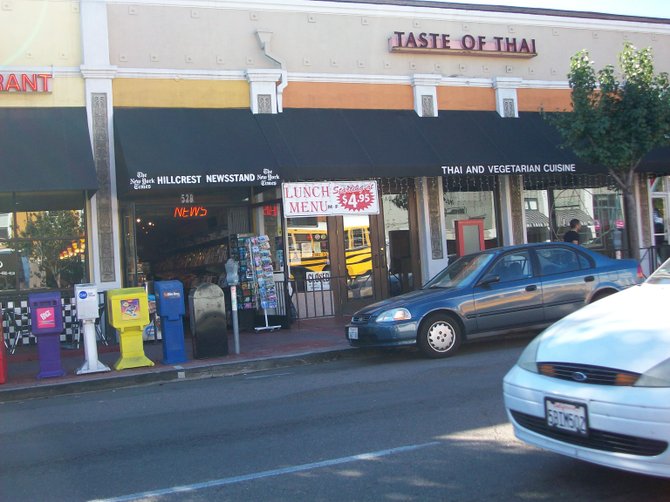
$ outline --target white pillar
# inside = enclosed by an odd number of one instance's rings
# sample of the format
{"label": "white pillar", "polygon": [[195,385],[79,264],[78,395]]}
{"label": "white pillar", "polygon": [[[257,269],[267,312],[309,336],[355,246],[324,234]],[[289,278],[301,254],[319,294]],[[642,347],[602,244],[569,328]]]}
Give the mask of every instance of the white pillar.
{"label": "white pillar", "polygon": [[278,84],[282,79],[282,74],[281,70],[265,69],[256,70],[248,69],[246,71],[247,78],[250,84],[250,96],[251,110],[253,114],[266,113],[274,114],[278,113],[278,103],[277,88]]}
{"label": "white pillar", "polygon": [[92,267],[92,280],[101,291],[121,287],[122,281],[120,234],[120,227],[116,183],[113,126],[113,105],[112,82],[117,69],[109,64],[109,44],[106,2],[80,2],[83,60],[81,68],[82,75],[85,80],[86,105],[89,128],[99,181],[103,185],[90,201],[88,234]]}
{"label": "white pillar", "polygon": [[517,88],[522,84],[522,79],[510,77],[495,77],[493,80],[493,87],[495,91],[496,99],[496,109],[501,117],[514,118],[518,118],[518,109]]}
{"label": "white pillar", "polygon": [[436,90],[442,79],[442,75],[430,74],[416,74],[411,77],[414,97],[414,108],[416,113],[421,117],[438,117],[438,112],[437,94]]}
{"label": "white pillar", "polygon": [[[521,244],[527,242],[526,232],[524,232],[524,242],[514,242],[513,222],[512,201],[511,176],[506,175],[504,176],[499,176],[498,180],[500,184],[500,206],[501,214],[497,216],[500,218],[502,231],[502,245],[505,246],[515,244]],[[522,224],[524,229],[526,228],[525,211],[522,211]]]}
{"label": "white pillar", "polygon": [[[421,273],[423,282],[425,282],[447,266],[448,262],[446,239],[442,177],[428,178],[417,178],[417,198],[419,229]],[[440,242],[433,242],[436,238]],[[441,245],[441,254],[439,250]]]}

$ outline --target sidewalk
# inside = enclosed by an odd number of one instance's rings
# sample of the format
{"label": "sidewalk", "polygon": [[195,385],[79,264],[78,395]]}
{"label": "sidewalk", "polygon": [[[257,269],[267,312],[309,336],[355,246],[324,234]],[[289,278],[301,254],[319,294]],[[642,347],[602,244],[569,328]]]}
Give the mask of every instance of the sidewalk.
{"label": "sidewalk", "polygon": [[36,378],[40,370],[36,345],[18,347],[14,355],[6,354],[7,380],[5,384],[0,384],[0,402],[19,400],[160,382],[238,374],[273,368],[313,363],[341,357],[352,356],[360,351],[349,346],[344,333],[344,326],[349,317],[332,317],[297,321],[290,328],[271,332],[251,332],[245,331],[240,333],[240,354],[235,356],[232,330],[228,332],[228,356],[196,360],[192,358],[192,339],[186,336],[185,343],[187,362],[177,365],[165,365],[161,362],[163,354],[161,341],[148,341],[144,343],[145,355],[156,364],[152,367],[132,368],[119,371],[114,371],[113,366],[120,356],[118,344],[108,346],[98,343],[98,359],[113,370],[105,372],[77,375],[76,371],[85,363],[83,345],[78,349],[61,348],[61,362],[66,376],[40,379]]}

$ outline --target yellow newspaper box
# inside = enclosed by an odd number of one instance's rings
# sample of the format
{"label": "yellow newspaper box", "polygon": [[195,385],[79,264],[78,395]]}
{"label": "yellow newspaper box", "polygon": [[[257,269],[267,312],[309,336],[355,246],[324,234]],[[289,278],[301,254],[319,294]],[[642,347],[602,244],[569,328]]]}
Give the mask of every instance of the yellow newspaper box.
{"label": "yellow newspaper box", "polygon": [[107,309],[110,324],[119,331],[120,349],[120,357],[113,367],[117,370],[148,366],[155,366],[153,362],[145,356],[143,344],[143,328],[150,323],[147,291],[140,287],[111,290],[107,292]]}

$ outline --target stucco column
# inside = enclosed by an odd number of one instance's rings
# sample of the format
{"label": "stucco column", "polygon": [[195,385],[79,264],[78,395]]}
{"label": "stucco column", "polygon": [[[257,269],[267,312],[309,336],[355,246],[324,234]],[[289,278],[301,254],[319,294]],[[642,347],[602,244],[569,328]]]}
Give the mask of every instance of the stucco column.
{"label": "stucco column", "polygon": [[418,178],[416,187],[418,212],[421,268],[422,277],[424,282],[431,278],[448,264],[448,258],[447,253],[442,179],[438,177],[424,178]]}
{"label": "stucco column", "polygon": [[92,279],[101,291],[120,287],[122,283],[120,249],[118,204],[116,186],[113,128],[112,123],[113,108],[112,97],[112,80],[117,69],[109,64],[109,50],[107,22],[107,7],[105,2],[80,2],[83,60],[81,71],[85,81],[86,103],[89,128],[99,187],[90,202],[88,235],[92,265]]}

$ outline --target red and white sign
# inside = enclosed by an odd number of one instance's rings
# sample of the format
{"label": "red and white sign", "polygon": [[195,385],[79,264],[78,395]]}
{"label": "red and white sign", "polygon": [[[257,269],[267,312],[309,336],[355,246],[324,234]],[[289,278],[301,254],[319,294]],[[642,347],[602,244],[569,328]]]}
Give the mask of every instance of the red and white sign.
{"label": "red and white sign", "polygon": [[35,93],[51,93],[51,82],[53,78],[53,73],[14,73],[0,72],[0,92]]}
{"label": "red and white sign", "polygon": [[36,312],[37,316],[37,329],[55,329],[56,326],[55,313],[54,307],[48,307],[44,308],[37,308]]}
{"label": "red and white sign", "polygon": [[356,214],[360,215],[379,214],[379,200],[376,180],[368,181],[336,182],[325,181],[321,182],[289,183],[282,183],[284,217],[347,215]]}

